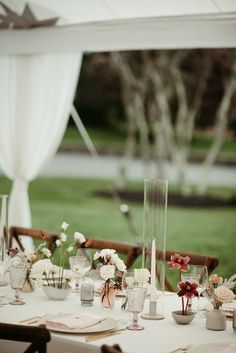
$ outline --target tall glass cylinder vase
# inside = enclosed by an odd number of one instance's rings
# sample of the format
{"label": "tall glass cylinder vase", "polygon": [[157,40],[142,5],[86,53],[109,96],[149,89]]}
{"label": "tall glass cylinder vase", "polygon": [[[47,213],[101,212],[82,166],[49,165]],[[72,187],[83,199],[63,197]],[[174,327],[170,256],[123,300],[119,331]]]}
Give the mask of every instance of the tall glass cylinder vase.
{"label": "tall glass cylinder vase", "polygon": [[2,286],[7,285],[6,272],[6,253],[8,246],[8,196],[6,195],[0,195],[0,286]]}
{"label": "tall glass cylinder vase", "polygon": [[164,302],[165,280],[165,263],[166,241],[167,206],[168,182],[166,179],[148,178],[144,182],[144,190],[143,233],[143,258],[142,263],[143,267],[148,267],[151,271],[150,296],[150,311],[146,318],[160,319],[164,317]]}

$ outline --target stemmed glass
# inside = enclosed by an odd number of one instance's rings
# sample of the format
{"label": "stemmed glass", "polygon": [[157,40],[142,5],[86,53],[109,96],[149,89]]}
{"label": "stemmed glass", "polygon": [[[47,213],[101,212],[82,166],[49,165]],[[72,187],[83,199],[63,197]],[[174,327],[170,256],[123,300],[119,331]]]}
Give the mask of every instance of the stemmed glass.
{"label": "stemmed glass", "polygon": [[73,256],[69,258],[70,267],[71,269],[74,273],[75,287],[73,288],[73,292],[78,292],[79,290],[79,279],[81,275],[83,280],[85,275],[91,268],[92,264],[92,259],[91,250],[86,248],[82,248],[77,250],[77,252],[76,256]]}
{"label": "stemmed glass", "polygon": [[121,286],[122,284],[122,289],[125,293],[125,297],[121,307],[122,309],[126,309],[127,304],[128,300],[127,295],[127,291],[128,289],[132,289],[134,286],[135,279],[134,276],[134,270],[126,270],[125,272],[124,270],[122,277],[122,281]]}
{"label": "stemmed glass", "polygon": [[191,276],[196,279],[195,282],[198,283],[198,287],[197,290],[199,294],[197,309],[197,316],[200,317],[200,295],[202,294],[206,287],[206,285],[208,282],[208,270],[206,265],[192,265],[191,268]]}
{"label": "stemmed glass", "polygon": [[142,287],[136,287],[128,289],[127,288],[127,293],[129,309],[133,314],[133,321],[131,325],[127,326],[127,329],[132,330],[142,330],[145,328],[144,327],[138,324],[138,314],[143,310],[145,298],[146,293],[147,289]]}
{"label": "stemmed glass", "polygon": [[9,270],[10,282],[11,288],[14,289],[15,289],[15,298],[12,299],[9,303],[9,304],[16,305],[22,305],[26,303],[20,299],[19,293],[23,286],[26,278],[27,270],[26,268],[17,268],[11,267]]}

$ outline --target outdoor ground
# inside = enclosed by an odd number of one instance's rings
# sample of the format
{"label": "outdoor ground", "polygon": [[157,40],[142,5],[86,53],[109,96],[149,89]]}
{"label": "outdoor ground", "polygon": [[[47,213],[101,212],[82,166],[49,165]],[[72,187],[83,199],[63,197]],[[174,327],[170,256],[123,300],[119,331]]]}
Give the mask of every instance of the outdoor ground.
{"label": "outdoor ground", "polygon": [[[134,241],[126,223],[119,211],[119,205],[110,198],[98,197],[93,193],[98,190],[110,189],[112,182],[102,180],[51,178],[39,178],[30,184],[29,190],[33,222],[33,226],[58,231],[63,220],[70,224],[70,235],[75,231],[79,231],[90,237],[101,237],[120,240],[132,243]],[[206,208],[200,207],[184,208],[168,205],[167,237],[167,249],[192,251],[217,256],[220,260],[220,265],[217,271],[222,275],[228,277],[236,272],[236,266],[234,261],[236,245],[236,220],[234,207],[214,208]],[[134,223],[142,236],[142,214],[143,208],[142,203],[129,202]],[[10,183],[5,177],[0,177],[1,193],[10,193]],[[211,193],[227,197],[235,191],[227,189],[212,189]],[[130,184],[131,189],[143,189],[143,182]]]}

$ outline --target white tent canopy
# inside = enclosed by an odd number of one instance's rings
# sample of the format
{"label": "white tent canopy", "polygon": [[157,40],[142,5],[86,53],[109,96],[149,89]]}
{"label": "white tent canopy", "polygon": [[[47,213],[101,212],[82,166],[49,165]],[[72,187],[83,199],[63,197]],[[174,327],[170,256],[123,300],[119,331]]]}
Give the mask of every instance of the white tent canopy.
{"label": "white tent canopy", "polygon": [[[69,117],[80,66],[82,53],[86,51],[98,51],[177,48],[205,48],[236,47],[236,0],[88,0],[3,0],[1,1],[14,11],[21,14],[27,1],[37,20],[59,17],[57,24],[51,27],[24,29],[14,29],[13,22],[10,29],[0,29],[0,166],[13,183],[10,201],[10,223],[19,226],[31,226],[31,220],[28,196],[28,184],[57,150]],[[7,15],[2,8],[1,14]]]}
{"label": "white tent canopy", "polygon": [[[236,47],[236,0],[230,0],[144,0],[39,0],[29,0],[28,3],[38,19],[43,19],[58,16],[59,20],[55,27],[39,28],[28,30],[3,30],[0,34],[0,53],[23,54],[74,51],[100,51],[140,49],[177,48],[202,48]],[[5,0],[3,1],[21,14],[25,2],[17,0]]]}

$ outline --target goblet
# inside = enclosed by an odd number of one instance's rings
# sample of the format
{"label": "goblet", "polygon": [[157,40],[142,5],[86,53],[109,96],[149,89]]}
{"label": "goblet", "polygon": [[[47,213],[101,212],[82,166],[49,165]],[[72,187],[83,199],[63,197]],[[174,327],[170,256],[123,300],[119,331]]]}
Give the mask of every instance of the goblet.
{"label": "goblet", "polygon": [[147,289],[142,287],[135,287],[133,288],[127,289],[127,293],[129,309],[133,314],[133,321],[131,325],[127,326],[127,329],[132,330],[142,330],[145,328],[144,327],[138,324],[138,314],[143,311],[145,297]]}
{"label": "goblet", "polygon": [[[190,273],[181,273],[181,281],[184,282],[197,283],[199,286],[199,282],[200,276],[197,274],[189,272]],[[192,299],[189,299],[188,301],[188,305],[187,310],[192,312],[196,312],[192,310]]]}
{"label": "goblet", "polygon": [[[200,312],[201,311],[200,306],[200,296],[205,289],[208,282],[208,270],[206,265],[191,265],[189,273],[190,273],[193,279],[195,276],[195,282],[198,283],[198,287],[197,290],[199,294],[198,302],[197,307],[197,317],[201,317]],[[197,279],[198,277],[198,281]]]}
{"label": "goblet", "polygon": [[9,270],[10,282],[11,288],[14,289],[15,289],[15,298],[12,299],[9,303],[9,304],[16,305],[22,305],[26,303],[20,299],[19,293],[23,286],[26,278],[27,270],[26,268],[17,268],[11,267]]}
{"label": "goblet", "polygon": [[125,293],[125,295],[121,308],[125,310],[128,302],[127,293],[127,289],[132,289],[134,287],[135,281],[134,274],[134,270],[126,270],[125,272],[124,270],[122,277],[122,281],[121,286],[122,284],[122,289]]}

